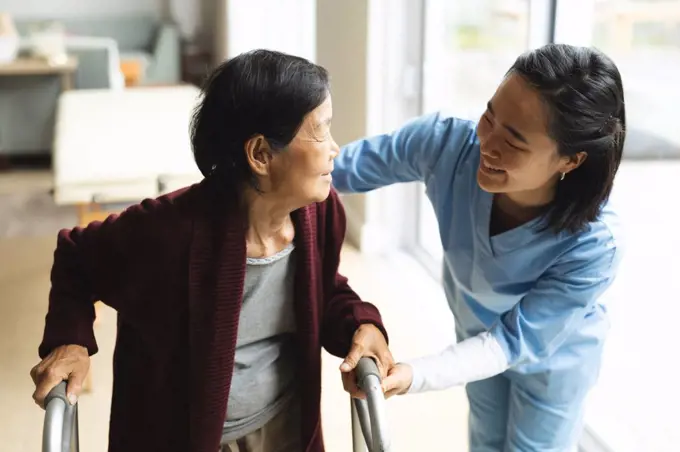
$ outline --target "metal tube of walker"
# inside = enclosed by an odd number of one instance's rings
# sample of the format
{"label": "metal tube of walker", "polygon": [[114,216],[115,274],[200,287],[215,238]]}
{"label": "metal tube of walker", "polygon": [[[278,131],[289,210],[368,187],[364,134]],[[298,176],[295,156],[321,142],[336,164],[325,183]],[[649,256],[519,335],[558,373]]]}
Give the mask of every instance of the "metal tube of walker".
{"label": "metal tube of walker", "polygon": [[45,416],[43,428],[42,449],[43,452],[79,452],[79,445],[77,404],[71,405],[66,396],[66,382],[62,382],[50,391],[45,400]]}
{"label": "metal tube of walker", "polygon": [[369,358],[362,358],[357,366],[356,371],[358,385],[366,394],[368,400],[353,399],[352,414],[354,452],[363,452],[365,448],[356,448],[360,442],[359,433],[356,428],[356,423],[360,424],[365,444],[370,452],[390,452],[391,446],[388,429],[384,395],[382,391],[380,374],[375,362]]}

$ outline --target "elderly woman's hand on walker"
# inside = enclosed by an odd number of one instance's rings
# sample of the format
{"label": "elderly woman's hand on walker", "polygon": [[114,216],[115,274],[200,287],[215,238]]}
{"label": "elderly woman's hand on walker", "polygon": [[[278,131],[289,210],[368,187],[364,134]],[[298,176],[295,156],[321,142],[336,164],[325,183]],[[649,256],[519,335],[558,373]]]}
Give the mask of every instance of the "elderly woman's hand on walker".
{"label": "elderly woman's hand on walker", "polygon": [[375,360],[381,375],[381,379],[384,379],[394,365],[394,360],[387,343],[386,339],[382,333],[375,325],[369,324],[363,324],[358,328],[353,337],[351,348],[340,367],[344,389],[353,397],[364,399],[366,394],[358,388],[355,369],[359,361],[363,357],[369,357]]}
{"label": "elderly woman's hand on walker", "polygon": [[72,405],[76,403],[78,397],[82,390],[82,386],[90,367],[90,357],[87,349],[79,345],[64,345],[57,347],[38,364],[32,368],[30,374],[36,387],[33,396],[34,402],[44,409],[44,401],[49,392],[62,381],[67,381],[67,397]]}

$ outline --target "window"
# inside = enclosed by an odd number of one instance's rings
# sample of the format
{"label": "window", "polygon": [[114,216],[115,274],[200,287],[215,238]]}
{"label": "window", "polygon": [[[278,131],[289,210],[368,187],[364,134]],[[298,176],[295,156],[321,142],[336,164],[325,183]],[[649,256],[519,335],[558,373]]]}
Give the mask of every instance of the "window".
{"label": "window", "polygon": [[601,0],[595,3],[592,26],[593,34],[593,44],[611,56],[618,65],[622,75],[626,95],[628,131],[627,144],[624,155],[628,158],[642,159],[680,157],[680,128],[676,127],[677,106],[680,99],[678,84],[680,77],[680,0],[651,1]]}
{"label": "window", "polygon": [[627,133],[624,157],[612,196],[626,229],[626,254],[616,282],[606,296],[612,323],[599,381],[592,393],[585,419],[589,434],[605,449],[618,452],[679,450],[680,433],[675,422],[677,415],[672,409],[680,403],[680,395],[671,376],[675,374],[675,363],[665,357],[669,344],[678,342],[656,317],[673,318],[680,314],[677,303],[668,303],[669,294],[679,294],[680,286],[677,276],[680,272],[677,256],[680,251],[680,239],[673,228],[680,220],[680,212],[668,206],[677,205],[675,182],[680,175],[680,130],[676,120],[680,103],[680,0],[598,0],[560,0],[557,8],[555,41],[596,46],[608,54],[616,63],[622,75],[626,99]]}
{"label": "window", "polygon": [[[585,417],[586,430],[579,449],[587,452],[605,450],[616,452],[651,451],[660,452],[678,450],[680,431],[674,423],[678,415],[673,411],[680,403],[680,392],[675,387],[671,344],[677,343],[676,334],[659,317],[671,319],[680,317],[680,306],[670,301],[680,292],[680,237],[676,232],[680,219],[680,211],[671,207],[677,205],[675,181],[680,177],[680,129],[677,125],[680,91],[680,0],[459,0],[421,0],[424,6],[420,114],[442,109],[464,118],[478,119],[494,90],[519,53],[551,41],[598,47],[615,61],[622,75],[626,98],[627,134],[624,158],[612,197],[626,229],[626,256],[616,282],[603,301],[608,304],[612,322],[599,381],[591,394]],[[419,186],[416,221],[418,254],[428,267],[440,273],[443,254],[433,209],[423,189]]]}
{"label": "window", "polygon": [[[468,119],[478,119],[499,83],[518,55],[529,47],[530,37],[530,0],[463,0],[459,1],[441,0],[429,0],[425,2],[422,109],[423,113],[439,110],[445,110],[457,116]],[[421,190],[418,200],[418,244],[430,265],[441,262],[443,254],[436,221],[432,207],[426,195]]]}

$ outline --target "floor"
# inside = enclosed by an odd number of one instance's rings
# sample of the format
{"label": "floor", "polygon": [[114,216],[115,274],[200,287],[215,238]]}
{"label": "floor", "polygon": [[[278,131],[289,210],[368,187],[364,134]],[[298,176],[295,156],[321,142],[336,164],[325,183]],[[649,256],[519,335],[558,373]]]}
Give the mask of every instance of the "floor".
{"label": "floor", "polygon": [[[680,259],[679,211],[670,207],[677,204],[677,180],[680,175],[680,162],[624,162],[618,179],[614,197],[627,228],[627,253],[617,281],[607,295],[612,321],[612,326],[599,383],[591,395],[586,418],[587,425],[615,452],[668,452],[680,450],[677,408],[680,404],[676,367],[678,339],[675,325],[680,315]],[[0,399],[4,402],[0,417],[1,449],[22,452],[39,450],[44,412],[33,404],[29,370],[37,361],[37,346],[40,341],[49,285],[49,273],[55,236],[39,228],[30,228],[29,235],[17,233],[15,227],[11,235],[0,238]],[[346,247],[341,267],[356,291],[380,308],[391,334],[392,348],[398,360],[436,351],[453,339],[453,320],[446,306],[441,288],[420,266],[405,256],[369,257]],[[466,451],[466,423],[467,403],[462,388],[456,388],[445,392],[393,398],[387,402],[394,451]],[[81,442],[83,451],[105,451],[106,443],[115,319],[111,311],[104,310],[96,333],[102,351],[92,359],[92,368],[95,390],[81,398]],[[340,359],[324,355],[323,423],[328,452],[351,451],[351,434],[348,397],[343,393],[337,369]],[[17,190],[50,190],[49,173],[0,174],[0,197]]]}
{"label": "floor", "polygon": [[[4,409],[0,411],[0,436],[3,450],[18,452],[33,452],[40,449],[44,412],[33,403],[31,396],[33,390],[29,372],[38,359],[37,348],[41,338],[49,286],[49,275],[55,236],[51,234],[16,235],[0,238],[0,397]],[[435,351],[453,338],[453,322],[439,285],[428,276],[420,266],[404,256],[392,256],[389,261],[378,257],[367,257],[347,247],[343,253],[341,269],[357,292],[380,308],[387,326],[391,332],[392,346],[396,359],[404,359]],[[462,389],[458,388],[440,393],[391,398],[387,404],[393,451],[466,451],[466,423],[467,403]],[[79,403],[81,446],[82,451],[105,451],[111,383],[111,363],[115,332],[115,313],[104,308],[96,333],[101,351],[92,358],[93,392],[82,396]],[[345,452],[351,450],[351,435],[349,399],[343,391],[338,373],[339,359],[326,354],[323,363],[322,417],[328,452]],[[50,190],[50,173],[0,173],[0,194],[16,190]]]}

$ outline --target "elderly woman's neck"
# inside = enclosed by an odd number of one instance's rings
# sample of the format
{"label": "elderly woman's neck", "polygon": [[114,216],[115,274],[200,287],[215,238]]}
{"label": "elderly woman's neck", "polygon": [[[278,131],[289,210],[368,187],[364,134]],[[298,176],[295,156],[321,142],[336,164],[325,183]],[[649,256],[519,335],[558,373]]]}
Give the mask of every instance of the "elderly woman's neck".
{"label": "elderly woman's neck", "polygon": [[264,194],[250,193],[246,197],[246,204],[248,215],[248,227],[246,233],[247,253],[249,257],[265,257],[277,253],[290,244],[293,240],[295,233],[290,213],[296,208],[287,205],[282,199]]}

